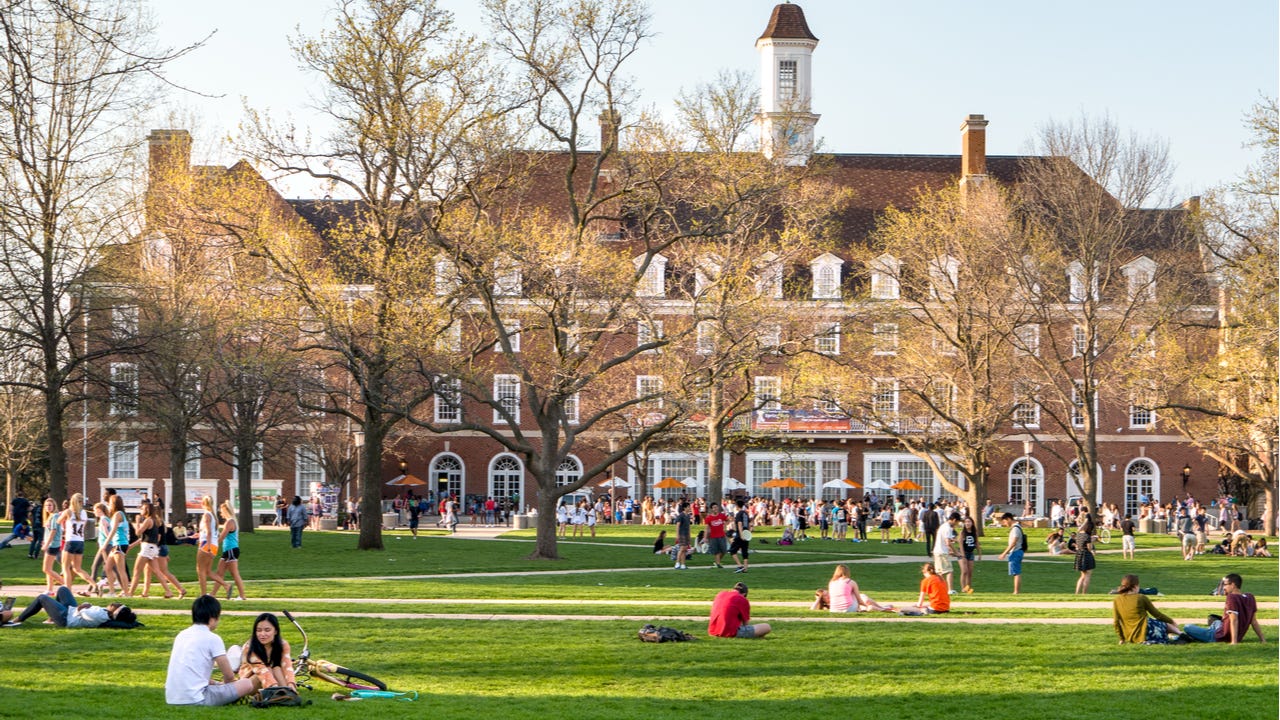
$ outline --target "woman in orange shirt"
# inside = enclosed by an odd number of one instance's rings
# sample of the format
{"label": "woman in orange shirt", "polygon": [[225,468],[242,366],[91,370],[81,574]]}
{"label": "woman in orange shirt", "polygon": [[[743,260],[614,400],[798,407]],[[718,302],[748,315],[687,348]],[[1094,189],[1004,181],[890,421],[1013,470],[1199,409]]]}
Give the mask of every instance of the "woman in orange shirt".
{"label": "woman in orange shirt", "polygon": [[914,616],[945,613],[949,612],[950,606],[950,595],[945,581],[937,574],[933,563],[927,563],[922,566],[923,579],[921,583],[919,599],[914,606],[901,610],[898,614]]}

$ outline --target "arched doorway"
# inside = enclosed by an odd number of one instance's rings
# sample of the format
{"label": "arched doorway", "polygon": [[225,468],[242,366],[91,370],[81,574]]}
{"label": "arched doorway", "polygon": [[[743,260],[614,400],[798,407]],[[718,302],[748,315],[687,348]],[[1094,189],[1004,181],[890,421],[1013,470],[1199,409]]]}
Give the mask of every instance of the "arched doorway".
{"label": "arched doorway", "polygon": [[1026,503],[1030,502],[1033,514],[1043,515],[1042,501],[1043,497],[1043,471],[1039,462],[1032,458],[1020,458],[1011,465],[1009,471],[1008,497],[1010,505],[1014,506],[1014,514],[1021,514]]}
{"label": "arched doorway", "polygon": [[522,464],[516,456],[508,454],[497,455],[491,462],[489,474],[489,489],[488,494],[498,500],[510,500],[517,508],[522,496],[522,484],[524,473]]}
{"label": "arched doorway", "polygon": [[1159,474],[1158,467],[1152,460],[1141,458],[1130,462],[1125,471],[1124,484],[1124,513],[1135,517],[1139,514],[1138,509],[1142,496],[1151,499],[1159,498]]}
{"label": "arched doorway", "polygon": [[443,453],[436,456],[432,461],[430,468],[430,479],[433,489],[441,490],[440,478],[447,478],[446,492],[450,495],[461,499],[464,486],[465,471],[461,458],[451,453]]}

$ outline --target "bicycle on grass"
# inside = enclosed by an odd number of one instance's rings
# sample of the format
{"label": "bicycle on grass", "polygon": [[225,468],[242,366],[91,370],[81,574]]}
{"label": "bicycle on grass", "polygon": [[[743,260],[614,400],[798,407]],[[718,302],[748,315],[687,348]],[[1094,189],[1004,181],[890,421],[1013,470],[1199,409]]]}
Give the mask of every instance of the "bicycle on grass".
{"label": "bicycle on grass", "polygon": [[298,686],[314,689],[310,683],[313,678],[323,680],[347,689],[369,691],[386,691],[386,684],[374,677],[321,659],[313,659],[310,654],[307,634],[300,624],[286,609],[283,614],[299,631],[303,640],[303,649],[294,662],[295,679]]}

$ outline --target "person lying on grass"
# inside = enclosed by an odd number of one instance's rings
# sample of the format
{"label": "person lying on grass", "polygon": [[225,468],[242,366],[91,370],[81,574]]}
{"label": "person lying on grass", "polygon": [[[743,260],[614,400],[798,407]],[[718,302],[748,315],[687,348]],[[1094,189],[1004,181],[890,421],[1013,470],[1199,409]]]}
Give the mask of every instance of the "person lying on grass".
{"label": "person lying on grass", "polygon": [[950,595],[945,582],[937,573],[932,563],[925,563],[921,569],[923,577],[920,588],[920,597],[915,605],[898,611],[900,615],[909,616],[917,616],[946,613],[950,611]]}
{"label": "person lying on grass", "polygon": [[[85,603],[79,603],[66,586],[59,586],[53,595],[40,594],[14,619],[10,610],[3,616],[5,628],[19,626],[43,610],[49,616],[48,623],[67,628],[97,628],[110,621],[116,621],[127,624],[136,622],[136,615],[131,609],[120,603],[112,603],[106,607],[100,607]],[[6,605],[12,604],[6,599]]]}

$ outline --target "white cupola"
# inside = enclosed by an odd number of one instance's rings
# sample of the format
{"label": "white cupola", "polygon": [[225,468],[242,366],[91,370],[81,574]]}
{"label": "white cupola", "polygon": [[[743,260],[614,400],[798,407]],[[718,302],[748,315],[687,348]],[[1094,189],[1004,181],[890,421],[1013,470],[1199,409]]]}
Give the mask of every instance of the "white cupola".
{"label": "white cupola", "polygon": [[774,7],[767,27],[756,43],[761,62],[761,107],[756,117],[761,149],[770,158],[777,156],[787,165],[805,165],[812,154],[815,142],[814,127],[820,116],[811,112],[812,88],[812,54],[819,41],[808,28],[802,8],[788,2]]}

